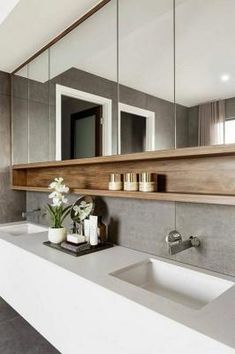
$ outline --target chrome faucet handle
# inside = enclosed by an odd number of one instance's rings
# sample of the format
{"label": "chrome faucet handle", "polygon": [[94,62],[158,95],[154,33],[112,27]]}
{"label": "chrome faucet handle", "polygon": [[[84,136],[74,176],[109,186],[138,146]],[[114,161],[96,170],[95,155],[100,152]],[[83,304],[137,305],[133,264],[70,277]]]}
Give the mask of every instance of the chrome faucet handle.
{"label": "chrome faucet handle", "polygon": [[168,244],[174,243],[178,243],[182,242],[182,237],[180,233],[176,230],[172,230],[174,231],[170,231],[168,235],[166,237],[166,239],[165,239]]}
{"label": "chrome faucet handle", "polygon": [[200,239],[198,237],[194,236],[190,236],[189,238],[191,241],[192,246],[195,247],[199,247],[200,245]]}

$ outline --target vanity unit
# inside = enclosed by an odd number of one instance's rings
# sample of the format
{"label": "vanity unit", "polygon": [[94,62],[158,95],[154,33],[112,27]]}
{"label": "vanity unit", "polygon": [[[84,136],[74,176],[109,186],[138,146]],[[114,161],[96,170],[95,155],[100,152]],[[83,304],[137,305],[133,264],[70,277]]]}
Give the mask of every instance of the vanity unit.
{"label": "vanity unit", "polygon": [[[4,178],[13,190],[8,194],[21,198],[27,222],[0,225],[0,295],[63,354],[111,353],[116,354],[185,354],[231,354],[235,352],[235,314],[234,310],[235,290],[234,236],[235,196],[235,80],[234,60],[235,6],[233,1],[209,0],[174,1],[170,0],[105,0],[100,2],[52,41],[13,71],[8,79],[9,101],[11,96],[11,179],[5,171]],[[38,223],[46,221],[40,212],[47,201],[48,184],[57,177],[62,177],[71,190],[71,199],[81,195],[97,196],[102,214],[109,227],[109,235],[118,246],[76,258],[44,246],[43,242],[47,241],[47,227],[36,225],[31,222],[34,216],[29,210],[37,210]],[[122,178],[117,178],[118,186],[109,191],[110,176],[135,176],[135,190],[113,190],[123,188]],[[155,188],[149,192],[138,190],[137,175],[154,177]],[[20,210],[17,215],[10,215],[10,207],[7,221],[20,219]],[[7,111],[10,119],[10,101]]]}
{"label": "vanity unit", "polygon": [[47,240],[47,233],[38,231],[32,235],[33,226],[17,236],[16,229],[22,230],[22,224],[0,227],[0,295],[63,354],[70,354],[80,352],[84,354],[94,352],[140,354],[144,352],[151,354],[158,352],[169,354],[173,351],[181,353],[195,353],[232,354],[235,350],[234,327],[235,323],[234,302],[235,292],[234,277],[224,276],[197,268],[179,265],[179,263],[118,246],[99,252],[77,258],[66,255],[44,246],[43,241]]}

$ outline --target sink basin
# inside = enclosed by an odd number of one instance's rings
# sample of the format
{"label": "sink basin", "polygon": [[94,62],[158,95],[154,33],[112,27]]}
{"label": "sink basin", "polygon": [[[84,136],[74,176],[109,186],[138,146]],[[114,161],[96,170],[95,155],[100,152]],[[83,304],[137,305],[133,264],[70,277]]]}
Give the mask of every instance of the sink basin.
{"label": "sink basin", "polygon": [[42,226],[27,222],[20,222],[18,223],[14,223],[2,225],[2,227],[0,224],[0,231],[2,231],[11,235],[16,236],[22,235],[25,234],[33,234],[47,231],[48,230],[46,227]]}
{"label": "sink basin", "polygon": [[111,275],[155,294],[166,298],[170,300],[196,310],[200,309],[215,299],[227,290],[234,285],[232,282],[225,280],[186,268],[155,259],[150,258],[144,261],[127,267],[111,273]]}

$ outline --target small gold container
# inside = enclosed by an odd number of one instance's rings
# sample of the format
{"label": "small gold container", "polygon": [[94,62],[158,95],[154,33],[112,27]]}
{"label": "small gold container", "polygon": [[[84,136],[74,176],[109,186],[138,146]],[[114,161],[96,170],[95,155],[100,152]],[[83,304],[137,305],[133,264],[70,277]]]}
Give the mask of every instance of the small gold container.
{"label": "small gold container", "polygon": [[155,190],[155,186],[154,177],[152,173],[144,172],[139,174],[139,191],[144,192],[154,192]]}
{"label": "small gold container", "polygon": [[125,173],[124,178],[124,190],[127,191],[138,191],[138,186],[139,188],[138,182],[138,178],[136,173]]}
{"label": "small gold container", "polygon": [[117,173],[112,173],[111,175],[110,173],[109,180],[109,190],[118,191],[123,189],[122,175]]}

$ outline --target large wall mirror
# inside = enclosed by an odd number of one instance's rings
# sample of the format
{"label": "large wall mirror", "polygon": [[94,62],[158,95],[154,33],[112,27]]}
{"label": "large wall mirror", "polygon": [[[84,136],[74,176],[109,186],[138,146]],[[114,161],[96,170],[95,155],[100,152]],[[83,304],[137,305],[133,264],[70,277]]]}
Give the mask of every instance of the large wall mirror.
{"label": "large wall mirror", "polygon": [[149,1],[141,0],[137,1],[133,0],[119,0],[119,113],[119,153],[123,154],[163,149],[175,148],[175,128],[174,105],[174,59],[173,0],[147,0]]}
{"label": "large wall mirror", "polygon": [[90,157],[117,154],[118,108],[117,57],[117,1],[111,1],[68,34],[12,76],[13,95],[12,100],[12,130],[13,152],[13,163],[20,163]]}
{"label": "large wall mirror", "polygon": [[91,157],[104,155],[136,153],[145,151],[235,143],[235,67],[233,63],[234,52],[232,43],[235,26],[232,16],[235,10],[235,3],[231,0],[111,0],[72,31],[18,71],[12,77],[12,121],[13,163],[19,163]]}
{"label": "large wall mirror", "polygon": [[176,46],[175,59],[176,85],[177,119],[176,132],[177,130],[177,147],[192,147],[223,144],[235,143],[235,67],[234,62],[235,52],[233,43],[235,30],[235,24],[233,18],[235,10],[235,2],[232,0],[190,0],[184,1],[176,0],[175,19],[175,34]]}

